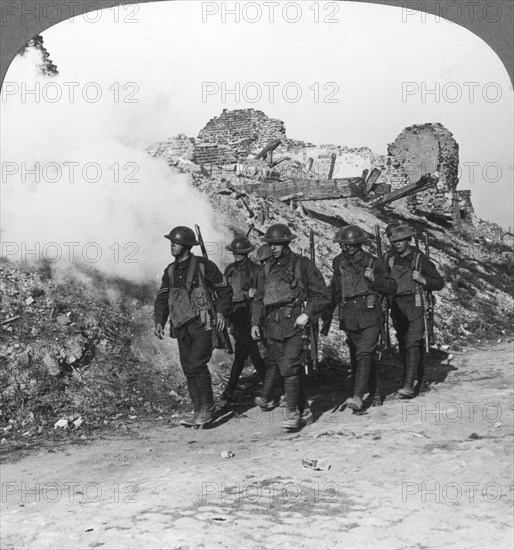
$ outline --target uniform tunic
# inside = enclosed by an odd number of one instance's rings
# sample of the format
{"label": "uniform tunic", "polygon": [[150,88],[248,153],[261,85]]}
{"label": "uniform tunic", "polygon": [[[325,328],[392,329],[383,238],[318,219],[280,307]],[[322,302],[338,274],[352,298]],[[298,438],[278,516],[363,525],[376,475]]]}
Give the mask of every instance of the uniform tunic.
{"label": "uniform tunic", "polygon": [[[170,335],[178,339],[180,359],[184,373],[189,383],[199,376],[211,380],[207,366],[212,354],[212,331],[209,326],[204,326],[200,318],[199,318],[176,330],[170,322]],[[197,257],[197,262],[205,265],[205,281],[208,287],[216,291],[218,298],[216,305],[216,311],[227,317],[231,309],[232,289],[225,284],[223,276],[216,265],[210,260],[205,261],[203,257]],[[169,316],[169,308],[168,303],[170,284],[169,265],[164,271],[160,288],[154,306],[154,317],[155,323],[160,323],[164,328]],[[186,283],[188,271],[192,256],[182,262],[175,261],[175,272],[173,288],[186,288]],[[191,287],[194,288],[200,286],[199,265],[194,275]]]}
{"label": "uniform tunic", "polygon": [[389,272],[399,281],[400,277],[405,281],[400,284],[398,289],[399,293],[392,298],[391,316],[398,338],[401,351],[414,347],[421,347],[424,334],[423,308],[420,298],[415,296],[419,291],[417,283],[412,280],[412,273],[416,267],[415,263],[419,255],[419,266],[418,270],[426,280],[426,284],[421,286],[430,291],[438,291],[444,287],[444,281],[434,265],[418,248],[410,246],[403,257],[394,249],[389,250],[384,259]]}
{"label": "uniform tunic", "polygon": [[265,365],[258,348],[258,344],[251,338],[251,314],[253,299],[249,295],[249,290],[256,287],[258,273],[262,267],[246,258],[242,261],[229,264],[225,271],[225,276],[233,291],[233,298],[232,311],[229,318],[234,330],[235,346],[234,361],[226,391],[230,393],[234,390],[246,360],[249,356],[260,378],[264,380],[265,370]]}

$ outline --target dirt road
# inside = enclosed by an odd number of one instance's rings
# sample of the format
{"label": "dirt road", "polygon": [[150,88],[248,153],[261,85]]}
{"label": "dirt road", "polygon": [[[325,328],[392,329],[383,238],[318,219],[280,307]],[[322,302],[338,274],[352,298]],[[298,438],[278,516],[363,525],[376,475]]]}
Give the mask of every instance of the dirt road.
{"label": "dirt road", "polygon": [[[322,410],[317,421],[295,434],[284,434],[279,427],[283,409],[261,414],[254,407],[212,430],[191,430],[168,426],[142,426],[125,437],[114,437],[50,453],[46,450],[2,466],[1,536],[3,548],[271,548],[509,548],[513,547],[513,343],[503,343],[484,349],[455,354],[445,379],[412,401],[386,400],[382,407],[371,408],[366,415]],[[331,469],[318,471],[301,467],[303,458],[323,458]],[[220,455],[227,449],[235,455],[229,459]]]}

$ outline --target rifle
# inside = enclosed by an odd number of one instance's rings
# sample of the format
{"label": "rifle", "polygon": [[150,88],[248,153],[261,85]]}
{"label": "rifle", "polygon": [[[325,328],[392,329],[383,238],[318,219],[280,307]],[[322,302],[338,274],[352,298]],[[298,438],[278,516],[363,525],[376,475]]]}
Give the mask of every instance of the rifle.
{"label": "rifle", "polygon": [[[417,283],[417,287],[421,302],[423,313],[424,336],[425,344],[425,352],[428,354],[430,351],[429,321],[427,307],[427,301],[424,296],[425,291],[423,287],[420,283]],[[415,268],[418,272],[420,269],[420,256],[418,255]]]}
{"label": "rifle", "polygon": [[[434,325],[434,318],[435,300],[434,296],[432,292],[426,289],[426,301],[428,312],[427,319],[428,317],[428,332],[429,342],[432,346],[435,342]],[[428,260],[430,260],[430,253],[428,237],[426,233],[424,236],[425,254]]]}
{"label": "rifle", "polygon": [[[302,337],[304,341],[305,365],[305,374],[308,375],[311,368],[314,373],[317,368],[318,364],[318,338],[319,326],[318,322],[309,321],[304,330]],[[310,258],[313,263],[315,263],[314,233],[312,229],[310,232]]]}
{"label": "rifle", "polygon": [[246,234],[247,239],[249,237],[251,233],[254,228],[254,223],[251,223]]}
{"label": "rifle", "polygon": [[[220,349],[225,349],[229,354],[233,354],[233,347],[226,326],[222,331],[218,331],[215,326],[217,319],[217,314],[215,306],[215,303],[218,298],[215,291],[209,288],[205,285],[207,290],[206,294],[207,298],[209,312],[213,332],[216,336],[219,346],[221,340],[221,345]],[[202,252],[203,257],[206,263],[208,261],[208,257],[206,249],[199,226],[195,225],[197,236]]]}
{"label": "rifle", "polygon": [[[390,349],[391,347],[390,335],[389,326],[389,315],[387,298],[383,297],[381,300],[381,305],[384,315],[384,319],[381,325],[381,332],[382,344],[385,345],[386,349]],[[377,255],[379,260],[383,261],[383,257],[382,242],[380,232],[380,228],[377,224],[375,227],[375,234],[377,250]]]}

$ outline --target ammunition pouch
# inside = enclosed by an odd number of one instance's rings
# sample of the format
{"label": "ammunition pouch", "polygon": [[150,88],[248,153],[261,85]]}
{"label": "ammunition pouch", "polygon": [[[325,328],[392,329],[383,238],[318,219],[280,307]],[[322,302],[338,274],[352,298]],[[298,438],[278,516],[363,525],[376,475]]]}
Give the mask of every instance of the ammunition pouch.
{"label": "ammunition pouch", "polygon": [[205,328],[205,330],[211,330],[211,322],[205,285],[201,283],[198,287],[192,288],[195,273],[198,266],[200,273],[200,281],[203,281],[203,264],[198,265],[197,258],[193,256],[188,270],[185,288],[178,287],[174,287],[175,277],[175,267],[173,263],[170,267],[169,275],[171,286],[169,292],[168,305],[170,318],[174,329],[179,329],[200,318],[201,323]]}
{"label": "ammunition pouch", "polygon": [[200,313],[195,304],[190,298],[189,292],[184,288],[170,288],[168,305],[170,318],[174,328],[178,329],[197,319]]}

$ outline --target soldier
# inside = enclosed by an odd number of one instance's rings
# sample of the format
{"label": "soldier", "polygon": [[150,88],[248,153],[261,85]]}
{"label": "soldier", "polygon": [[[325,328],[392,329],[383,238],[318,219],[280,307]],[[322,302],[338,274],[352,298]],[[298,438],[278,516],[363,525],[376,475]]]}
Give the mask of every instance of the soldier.
{"label": "soldier", "polygon": [[[192,229],[182,226],[174,228],[165,238],[171,241],[171,253],[175,259],[164,271],[161,286],[154,305],[155,334],[159,339],[163,339],[165,322],[170,318],[170,337],[177,338],[181,364],[187,383],[194,409],[193,418],[180,421],[184,425],[202,426],[212,421],[215,413],[211,377],[207,364],[210,360],[213,349],[213,329],[224,330],[226,316],[230,313],[232,289],[225,284],[222,274],[213,262],[191,254],[191,248],[199,244]],[[218,297],[215,319],[211,318],[212,313],[209,309],[209,290],[215,290]]]}
{"label": "soldier", "polygon": [[392,243],[392,248],[386,255],[384,259],[390,273],[397,283],[397,291],[392,301],[391,316],[397,335],[400,354],[404,368],[404,387],[397,392],[401,398],[412,398],[415,393],[414,385],[416,378],[420,390],[424,374],[424,338],[425,328],[424,313],[423,309],[424,303],[423,290],[436,291],[443,289],[444,281],[433,263],[417,248],[409,244],[415,232],[406,225],[401,225],[393,229],[390,239]]}
{"label": "soldier", "polygon": [[400,225],[402,225],[398,222],[393,222],[389,224],[388,224],[385,229],[386,235],[389,241],[390,247],[391,248],[392,247],[391,236],[392,233],[394,229]]}
{"label": "soldier", "polygon": [[353,396],[346,401],[346,405],[353,410],[360,411],[363,407],[363,395],[368,392],[368,385],[375,384],[376,372],[375,356],[381,331],[382,311],[376,293],[391,295],[396,291],[396,283],[388,273],[386,267],[379,259],[362,249],[362,245],[367,241],[367,235],[359,226],[350,225],[338,230],[334,239],[340,246],[343,252],[333,259],[333,276],[329,287],[331,292],[331,306],[323,313],[323,320],[327,322],[336,306],[339,305],[340,328],[346,332],[350,353],[353,386]]}
{"label": "soldier", "polygon": [[235,262],[228,265],[225,271],[225,276],[233,291],[232,302],[232,311],[228,319],[234,328],[235,348],[235,354],[229,380],[221,398],[230,402],[233,398],[233,394],[240,376],[244,368],[245,362],[249,355],[261,382],[265,379],[265,365],[259,351],[257,342],[251,336],[251,309],[256,290],[257,276],[260,266],[249,259],[248,254],[255,249],[247,237],[242,236],[235,239],[225,248],[233,253]]}
{"label": "soldier", "polygon": [[300,427],[302,414],[306,406],[306,399],[303,387],[303,345],[302,332],[309,321],[314,322],[329,303],[328,292],[322,275],[311,260],[291,252],[289,245],[296,237],[285,224],[273,224],[266,232],[264,239],[270,246],[272,257],[265,265],[259,277],[252,315],[252,336],[256,341],[261,338],[261,326],[268,345],[266,376],[261,396],[256,397],[256,404],[266,411],[279,403],[269,399],[280,385],[282,376],[284,380],[287,407],[286,419],[280,426],[286,429],[296,429]]}

